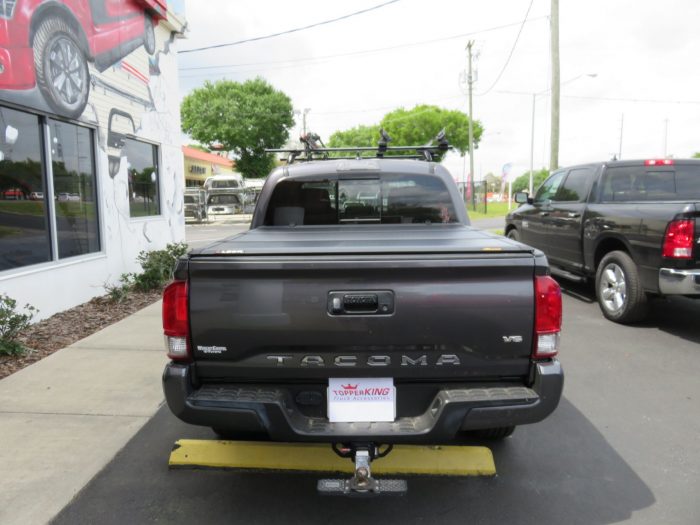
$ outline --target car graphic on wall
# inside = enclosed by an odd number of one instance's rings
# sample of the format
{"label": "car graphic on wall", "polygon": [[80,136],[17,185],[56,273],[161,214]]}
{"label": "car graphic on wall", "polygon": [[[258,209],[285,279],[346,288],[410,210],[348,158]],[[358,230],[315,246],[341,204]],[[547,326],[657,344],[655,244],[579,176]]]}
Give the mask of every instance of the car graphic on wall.
{"label": "car graphic on wall", "polygon": [[38,88],[49,107],[58,114],[70,118],[76,118],[81,115],[87,103],[90,89],[89,62],[101,73],[142,45],[150,55],[156,51],[154,26],[166,15],[166,0],[0,0],[0,90],[21,90]]}

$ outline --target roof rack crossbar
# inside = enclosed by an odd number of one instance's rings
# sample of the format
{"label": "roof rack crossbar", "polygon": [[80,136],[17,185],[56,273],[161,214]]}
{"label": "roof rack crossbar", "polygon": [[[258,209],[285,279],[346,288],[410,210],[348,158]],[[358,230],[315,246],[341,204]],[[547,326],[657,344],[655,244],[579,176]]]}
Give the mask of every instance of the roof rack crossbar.
{"label": "roof rack crossbar", "polygon": [[[380,129],[380,139],[376,147],[361,146],[357,147],[326,147],[318,135],[314,133],[308,133],[299,137],[304,148],[282,148],[266,149],[266,153],[287,153],[286,163],[290,164],[297,161],[351,159],[370,158],[361,154],[365,152],[374,152],[377,158],[423,159],[430,162],[436,157],[452,148],[447,141],[444,128],[429,144],[414,146],[388,146],[392,139],[385,130]],[[330,157],[328,153],[354,153],[356,156],[338,157]],[[392,152],[415,152],[415,155],[385,155]]]}

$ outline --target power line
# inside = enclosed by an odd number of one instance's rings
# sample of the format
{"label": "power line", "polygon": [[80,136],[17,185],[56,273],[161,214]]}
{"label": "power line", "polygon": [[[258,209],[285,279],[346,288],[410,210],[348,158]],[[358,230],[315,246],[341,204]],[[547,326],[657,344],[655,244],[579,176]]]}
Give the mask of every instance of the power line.
{"label": "power line", "polygon": [[[615,97],[589,96],[579,95],[562,95],[563,98],[606,101],[619,102],[646,103],[662,104],[695,105],[700,105],[700,100],[676,100],[654,99],[633,98]],[[514,91],[504,90],[497,90],[496,93],[500,94],[532,96],[531,92]]]}
{"label": "power line", "polygon": [[245,43],[263,40],[296,32],[298,32],[347,19],[355,16],[376,10],[401,0],[390,0],[381,4],[368,8],[331,19],[304,26],[271,34],[263,36],[246,39],[233,42],[217,44],[196,48],[183,50],[179,51],[179,54],[191,53],[211,49],[239,45]]}
{"label": "power line", "polygon": [[622,102],[645,103],[668,104],[677,104],[700,105],[700,101],[686,100],[674,100],[652,99],[623,98],[609,97],[582,96],[574,95],[567,95],[563,98],[582,99]]}
{"label": "power line", "polygon": [[[441,42],[480,34],[495,31],[520,25],[523,22],[515,22],[470,32],[432,39],[401,44],[379,48],[375,48],[358,51],[295,59],[271,61],[230,64],[224,64],[208,66],[202,66],[180,67],[179,71],[185,71],[209,69],[231,68],[236,67],[282,64],[294,65],[301,62],[312,61],[318,61],[328,59],[348,57],[357,55],[370,54],[423,45]],[[548,18],[547,16],[540,16],[540,17],[529,19],[528,22],[536,21]]]}
{"label": "power line", "polygon": [[500,80],[506,69],[507,68],[516,48],[520,37],[528,17],[533,4],[535,0],[531,0],[517,35],[510,52],[500,72],[495,80],[489,88],[484,92],[479,94],[478,96],[482,96],[488,94],[496,85]]}

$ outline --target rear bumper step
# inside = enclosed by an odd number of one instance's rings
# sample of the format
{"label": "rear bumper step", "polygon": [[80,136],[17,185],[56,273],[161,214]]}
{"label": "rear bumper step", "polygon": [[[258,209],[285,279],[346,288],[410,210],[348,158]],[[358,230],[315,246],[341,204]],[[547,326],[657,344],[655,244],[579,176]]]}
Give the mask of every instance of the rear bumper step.
{"label": "rear bumper step", "polygon": [[418,416],[399,418],[393,422],[361,423],[331,423],[325,418],[307,417],[295,409],[287,389],[271,387],[247,387],[239,385],[205,385],[198,389],[193,388],[188,365],[171,363],[166,366],[163,377],[163,385],[166,400],[173,413],[185,422],[198,425],[224,428],[245,433],[267,434],[272,441],[302,441],[335,442],[366,439],[384,443],[446,443],[452,441],[460,430],[468,430],[534,423],[547,417],[558,405],[563,386],[563,372],[557,360],[536,364],[535,381],[530,388],[523,386],[498,386],[486,388],[446,388],[439,391],[426,411]]}

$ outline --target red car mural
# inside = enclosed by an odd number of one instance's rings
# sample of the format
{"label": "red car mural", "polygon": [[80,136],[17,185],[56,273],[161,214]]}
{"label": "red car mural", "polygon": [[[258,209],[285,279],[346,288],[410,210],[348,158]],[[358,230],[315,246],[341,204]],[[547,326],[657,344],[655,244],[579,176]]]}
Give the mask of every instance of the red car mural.
{"label": "red car mural", "polygon": [[81,115],[88,101],[90,82],[89,63],[102,72],[142,45],[149,54],[154,54],[156,45],[154,26],[166,15],[166,0],[0,0],[0,90],[22,90],[37,87],[50,108],[60,115],[75,118]]}

